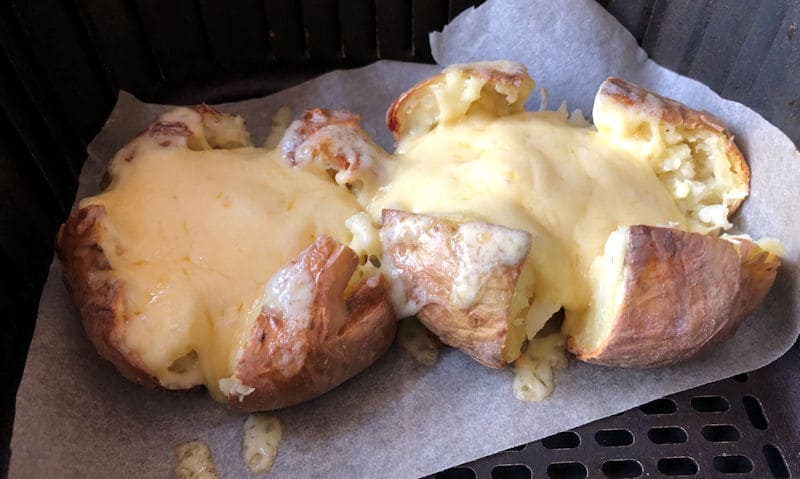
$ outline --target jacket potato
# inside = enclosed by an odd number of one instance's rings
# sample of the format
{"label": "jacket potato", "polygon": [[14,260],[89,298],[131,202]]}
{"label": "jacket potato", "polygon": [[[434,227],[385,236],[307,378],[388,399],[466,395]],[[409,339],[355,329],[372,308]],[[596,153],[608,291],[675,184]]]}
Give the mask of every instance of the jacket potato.
{"label": "jacket potato", "polygon": [[[64,265],[64,280],[82,319],[86,333],[100,355],[113,364],[123,376],[137,383],[168,389],[186,389],[204,385],[214,399],[243,410],[269,410],[289,406],[324,393],[366,368],[390,346],[397,327],[384,276],[361,265],[359,255],[368,255],[368,244],[346,227],[347,220],[364,213],[351,194],[324,174],[287,166],[279,152],[252,147],[241,117],[223,114],[206,106],[179,108],[162,115],[115,156],[109,165],[107,187],[98,195],[82,200],[58,233],[57,252]],[[352,241],[358,253],[346,245]]]}
{"label": "jacket potato", "polygon": [[583,312],[567,314],[562,331],[569,337],[567,346],[580,360],[607,365],[631,367],[652,367],[675,363],[691,357],[707,344],[722,340],[733,333],[741,320],[758,305],[774,280],[779,262],[775,255],[763,250],[752,241],[741,239],[738,245],[723,238],[667,228],[637,225],[621,228],[610,235],[603,255],[596,259],[590,272],[593,289],[592,305]]}
{"label": "jacket potato", "polygon": [[[526,112],[523,105],[535,85],[523,65],[511,62],[485,62],[448,67],[440,74],[423,81],[398,97],[387,112],[387,125],[397,142],[393,154],[351,141],[352,148],[327,146],[351,158],[343,163],[320,149],[318,160],[328,168],[342,170],[339,164],[354,165],[362,155],[379,159],[381,176],[359,200],[382,235],[382,267],[393,284],[393,302],[400,317],[415,314],[443,343],[455,346],[487,366],[501,367],[518,359],[527,339],[533,339],[551,317],[563,308],[566,345],[579,359],[626,367],[659,366],[681,361],[734,332],[743,317],[757,306],[772,285],[780,259],[748,240],[732,241],[717,236],[732,226],[729,219],[748,194],[750,171],[725,124],[709,113],[695,110],[620,79],[610,78],[598,89],[591,126],[562,110]],[[487,276],[485,261],[471,264],[471,273],[457,272],[462,239],[457,230],[475,224],[488,232],[499,226],[530,235],[529,253]],[[483,289],[466,304],[452,300],[461,274],[472,275]],[[347,132],[333,134],[342,125],[325,120],[326,138],[350,136],[357,123],[347,124]],[[688,267],[694,268],[692,288],[680,279]]]}

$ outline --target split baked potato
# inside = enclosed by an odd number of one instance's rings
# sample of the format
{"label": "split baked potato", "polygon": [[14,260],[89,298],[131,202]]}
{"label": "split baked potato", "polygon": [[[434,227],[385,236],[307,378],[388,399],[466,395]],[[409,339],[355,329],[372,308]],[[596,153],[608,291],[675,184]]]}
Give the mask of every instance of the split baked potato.
{"label": "split baked potato", "polygon": [[754,310],[763,298],[774,280],[779,262],[775,255],[763,250],[752,241],[742,239],[738,245],[719,237],[660,227],[638,225],[622,228],[612,233],[606,243],[604,254],[596,259],[590,272],[594,295],[588,309],[578,313],[568,312],[562,329],[568,338],[568,349],[583,361],[623,367],[652,367],[675,363],[691,357],[707,344],[717,342],[731,335],[745,316]]}
{"label": "split baked potato", "polygon": [[[64,266],[64,280],[83,321],[86,333],[101,355],[133,382],[168,389],[186,389],[204,385],[215,399],[239,410],[269,410],[289,406],[322,394],[368,367],[390,346],[397,326],[383,275],[365,269],[358,256],[369,254],[345,223],[363,212],[349,191],[335,184],[327,174],[314,174],[286,164],[280,153],[252,147],[241,117],[223,114],[205,106],[174,109],[164,114],[116,155],[108,167],[107,187],[100,195],[83,199],[58,233],[57,252]],[[352,240],[359,253],[346,245]]]}
{"label": "split baked potato", "polygon": [[[624,367],[658,366],[681,361],[732,334],[742,319],[758,305],[772,285],[780,259],[749,240],[720,239],[719,233],[731,227],[730,218],[749,193],[749,167],[724,124],[710,113],[698,111],[620,79],[611,78],[601,85],[595,100],[592,127],[565,110],[528,112],[523,107],[534,85],[523,65],[511,62],[486,62],[451,66],[405,92],[388,108],[387,125],[397,143],[392,155],[361,140],[331,147],[330,138],[367,137],[354,121],[343,127],[338,121],[324,120],[326,149],[315,149],[316,161],[326,168],[347,172],[364,157],[376,158],[381,176],[366,190],[349,181],[376,227],[381,227],[382,267],[392,283],[394,306],[400,317],[415,314],[443,343],[459,348],[483,364],[498,368],[517,359],[529,340],[563,307],[568,348],[583,360]],[[469,264],[469,271],[459,269],[464,262],[464,238],[459,229],[477,227],[486,232],[480,260]],[[493,260],[528,234],[528,251],[499,267]],[[453,300],[464,275],[472,277],[477,291],[466,303]]]}

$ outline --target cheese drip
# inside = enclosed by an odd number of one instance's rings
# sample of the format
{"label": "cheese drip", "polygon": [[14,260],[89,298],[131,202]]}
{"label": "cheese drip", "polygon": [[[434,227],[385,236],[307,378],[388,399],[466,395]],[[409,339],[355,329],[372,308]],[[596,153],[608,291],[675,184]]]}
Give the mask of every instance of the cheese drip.
{"label": "cheese drip", "polygon": [[126,321],[123,328],[124,342],[140,358],[145,371],[157,377],[165,388],[181,388],[204,383],[216,400],[225,400],[217,381],[232,374],[237,350],[246,338],[245,328],[261,311],[265,286],[272,275],[324,233],[346,244],[353,238],[344,221],[362,209],[346,188],[336,185],[325,172],[302,171],[285,166],[276,152],[258,148],[194,151],[172,148],[159,148],[138,153],[132,161],[116,160],[111,167],[113,182],[103,194],[83,200],[79,206],[104,205],[107,214],[101,246],[123,290]]}
{"label": "cheese drip", "polygon": [[408,138],[399,144],[389,164],[390,181],[380,188],[365,208],[377,223],[384,208],[498,224],[531,232],[533,245],[525,267],[533,276],[533,306],[522,310],[519,318],[512,318],[512,323],[527,322],[527,334],[530,339],[559,308],[580,311],[588,306],[591,294],[588,273],[591,263],[602,251],[609,234],[621,225],[643,224],[684,226],[685,220],[675,203],[648,165],[602,140],[594,129],[571,125],[563,112],[524,112],[498,117],[482,109],[472,111],[457,123],[439,125],[426,134]]}

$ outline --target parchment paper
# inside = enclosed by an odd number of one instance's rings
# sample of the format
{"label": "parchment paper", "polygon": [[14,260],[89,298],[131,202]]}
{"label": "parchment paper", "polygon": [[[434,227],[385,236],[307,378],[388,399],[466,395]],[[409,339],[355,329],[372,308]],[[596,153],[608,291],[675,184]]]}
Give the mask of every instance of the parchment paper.
{"label": "parchment paper", "polygon": [[[418,477],[625,410],[655,398],[760,367],[779,357],[794,343],[800,328],[800,287],[798,281],[800,158],[791,141],[757,114],[739,104],[723,100],[701,84],[668,71],[649,61],[629,34],[592,0],[563,1],[489,1],[481,8],[465,12],[441,33],[432,35],[434,56],[442,64],[481,59],[512,59],[526,63],[532,75],[549,90],[552,107],[563,99],[589,113],[594,92],[606,75],[620,75],[694,106],[712,111],[728,122],[752,167],[752,193],[735,220],[738,227],[756,237],[767,235],[780,238],[787,248],[783,267],[774,288],[760,311],[747,320],[734,338],[711,352],[679,366],[652,370],[623,370],[572,363],[558,374],[555,394],[546,402],[535,404],[516,401],[511,390],[511,372],[486,369],[457,351],[446,350],[435,367],[422,367],[396,345],[369,370],[321,398],[277,413],[284,427],[284,438],[271,477]],[[222,477],[248,477],[241,457],[241,429],[245,418],[210,401],[204,392],[172,393],[150,391],[127,382],[97,356],[84,334],[61,281],[61,263],[54,261],[43,293],[38,321],[18,397],[11,458],[11,477],[170,477],[175,462],[170,449],[179,442],[200,438],[209,444]],[[438,71],[439,67],[383,62],[362,69],[328,74],[303,85],[266,98],[220,106],[225,111],[243,113],[257,141],[263,140],[271,117],[281,105],[290,105],[296,114],[308,107],[345,108],[361,114],[365,128],[387,148],[391,146],[382,117],[392,99],[417,81]],[[91,145],[81,178],[79,198],[96,192],[105,161],[166,107],[143,104],[123,92],[107,124]]]}

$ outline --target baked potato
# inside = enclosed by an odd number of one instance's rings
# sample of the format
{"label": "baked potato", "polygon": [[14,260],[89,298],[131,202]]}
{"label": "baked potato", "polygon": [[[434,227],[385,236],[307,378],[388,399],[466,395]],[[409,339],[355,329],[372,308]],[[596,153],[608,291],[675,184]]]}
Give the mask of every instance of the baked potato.
{"label": "baked potato", "polygon": [[[358,196],[375,227],[381,227],[382,267],[393,283],[395,309],[401,317],[414,314],[445,343],[461,349],[482,363],[496,368],[519,358],[525,338],[533,339],[548,319],[563,307],[567,318],[564,334],[578,358],[620,366],[653,366],[674,363],[731,334],[745,315],[759,303],[769,289],[780,261],[772,254],[751,253],[754,243],[744,240],[738,245],[716,236],[732,226],[728,220],[749,193],[749,167],[720,119],[613,77],[600,86],[593,111],[594,126],[582,124],[562,108],[557,111],[524,112],[524,104],[534,85],[524,66],[513,62],[485,62],[451,66],[400,95],[387,112],[387,125],[396,140],[395,152],[375,154],[359,140],[350,151],[342,145],[326,149],[378,159],[380,175],[371,195]],[[458,227],[477,223],[488,231],[499,226],[530,234],[529,255],[515,258],[514,267],[495,277],[484,276],[485,265],[474,263],[466,274],[486,288],[487,297],[477,295],[469,305],[453,302],[452,293],[457,287]],[[624,244],[639,260],[624,279],[648,288],[660,273],[665,295],[658,302],[614,276],[595,275],[593,265],[608,261],[608,247]],[[625,310],[597,313],[598,302],[611,289],[627,293]],[[320,163],[338,170],[359,161],[342,162],[323,149],[316,149]],[[678,276],[688,263],[697,266],[695,291],[687,287]],[[637,314],[659,324],[645,332],[639,324]],[[613,322],[615,331],[627,331],[617,341],[607,330]],[[329,131],[344,128],[335,121],[326,120]],[[416,225],[396,235],[398,224]],[[591,341],[605,341],[601,352]],[[657,341],[663,350],[647,348]],[[653,243],[640,244],[651,234]]]}
{"label": "baked potato", "polygon": [[[346,243],[368,244],[345,226],[348,220],[364,213],[351,194],[325,175],[286,165],[279,152],[252,147],[241,117],[223,114],[205,106],[168,111],[118,153],[109,164],[107,187],[100,195],[83,199],[59,231],[56,250],[64,266],[64,281],[79,312],[87,335],[101,356],[112,363],[126,378],[138,383],[166,389],[186,389],[204,385],[214,398],[233,408],[254,411],[286,407],[324,393],[366,368],[390,346],[397,326],[383,275],[363,269],[357,253]],[[353,282],[357,270],[363,273]]]}
{"label": "baked potato", "polygon": [[590,271],[594,297],[589,308],[580,313],[567,312],[562,331],[568,336],[567,348],[583,361],[622,367],[652,367],[675,363],[691,357],[707,344],[717,342],[733,334],[742,320],[763,298],[773,281],[779,262],[776,256],[761,250],[755,243],[742,239],[737,245],[723,238],[667,228],[637,225],[621,228],[610,235],[603,255],[596,259]]}

